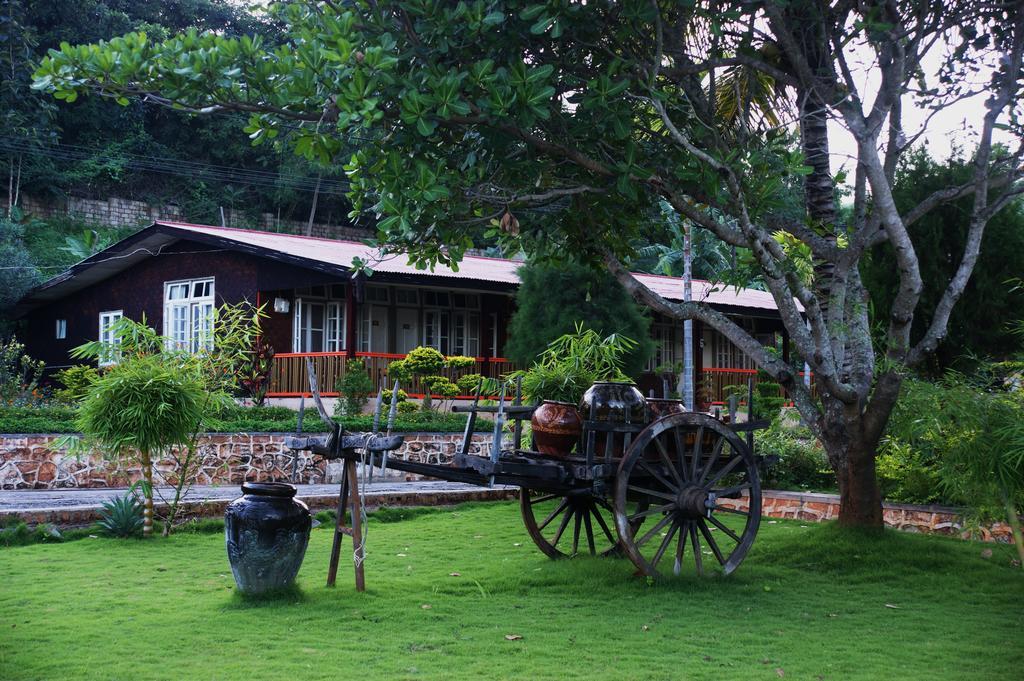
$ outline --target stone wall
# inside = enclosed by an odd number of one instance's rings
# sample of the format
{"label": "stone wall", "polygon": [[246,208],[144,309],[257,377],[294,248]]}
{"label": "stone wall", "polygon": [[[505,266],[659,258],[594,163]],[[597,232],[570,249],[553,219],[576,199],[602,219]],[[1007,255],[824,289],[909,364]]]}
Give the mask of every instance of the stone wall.
{"label": "stone wall", "polygon": [[[198,472],[195,485],[238,484],[244,481],[292,480],[293,466],[295,472],[294,483],[311,484],[340,481],[341,462],[325,462],[306,451],[294,452],[284,445],[285,433],[213,433],[200,439]],[[110,461],[97,454],[76,456],[59,447],[53,449],[57,435],[0,435],[0,489],[32,489],[126,487],[142,478],[141,467],[135,464]],[[458,433],[408,433],[401,448],[390,455],[394,458],[436,464],[450,463],[463,436]],[[154,475],[156,484],[175,484],[173,453],[155,463]],[[487,453],[491,439],[490,434],[475,434],[472,439],[470,452]],[[390,480],[415,479],[419,477],[388,469],[386,478]]]}
{"label": "stone wall", "polygon": [[[956,509],[944,506],[907,504],[883,502],[883,518],[887,527],[909,532],[946,534],[989,541],[1012,543],[1011,528],[1005,523],[998,522],[988,526],[968,527]],[[831,494],[807,493],[776,491],[765,491],[762,495],[762,515],[768,517],[819,522],[838,518],[840,505],[838,496]],[[737,499],[719,499],[719,505],[742,509],[747,508],[747,498]]]}
{"label": "stone wall", "polygon": [[[116,227],[130,227],[143,226],[157,220],[180,221],[184,218],[178,205],[171,204],[157,206],[136,200],[114,197],[103,199],[93,199],[70,196],[57,201],[47,201],[23,194],[20,199],[20,207],[26,215],[43,218],[69,215],[87,222]],[[262,213],[256,218],[240,210],[235,211],[224,208],[225,224],[230,227],[299,234],[305,233],[306,221],[278,220],[273,213]],[[314,223],[312,230],[313,237],[362,239],[367,237],[367,231],[343,225]]]}

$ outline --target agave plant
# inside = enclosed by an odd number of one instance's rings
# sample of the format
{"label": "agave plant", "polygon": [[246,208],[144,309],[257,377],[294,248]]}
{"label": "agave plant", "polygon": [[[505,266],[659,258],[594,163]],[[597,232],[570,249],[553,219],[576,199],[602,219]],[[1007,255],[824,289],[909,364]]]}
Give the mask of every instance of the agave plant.
{"label": "agave plant", "polygon": [[143,526],[143,506],[134,495],[130,494],[114,498],[103,503],[101,513],[101,518],[97,524],[101,532],[108,536],[125,538],[134,536],[140,532]]}

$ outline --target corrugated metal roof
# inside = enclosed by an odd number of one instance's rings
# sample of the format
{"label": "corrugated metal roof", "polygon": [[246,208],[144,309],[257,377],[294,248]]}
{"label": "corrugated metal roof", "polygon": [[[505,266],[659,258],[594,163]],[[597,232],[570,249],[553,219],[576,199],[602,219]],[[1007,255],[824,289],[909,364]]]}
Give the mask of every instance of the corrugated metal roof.
{"label": "corrugated metal roof", "polygon": [[[516,271],[523,263],[519,261],[468,255],[462,259],[457,272],[446,266],[438,265],[432,270],[419,270],[402,255],[381,255],[377,250],[358,242],[174,222],[159,221],[159,225],[233,241],[250,246],[277,251],[301,258],[347,268],[356,256],[368,262],[375,271],[396,274],[412,274],[431,277],[455,278],[517,285],[520,281]],[[718,285],[702,280],[693,280],[692,299],[719,305],[776,310],[776,305],[770,293],[754,289],[739,289],[735,287]],[[640,273],[635,273],[637,279],[665,298],[672,300],[683,300],[683,282],[681,278]]]}

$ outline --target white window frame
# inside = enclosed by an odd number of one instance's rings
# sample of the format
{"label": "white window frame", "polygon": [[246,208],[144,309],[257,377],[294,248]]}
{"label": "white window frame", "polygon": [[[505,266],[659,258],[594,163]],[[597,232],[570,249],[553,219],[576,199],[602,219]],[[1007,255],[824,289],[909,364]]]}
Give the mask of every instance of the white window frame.
{"label": "white window frame", "polygon": [[66,339],[67,335],[67,320],[64,318],[59,318],[55,320],[55,339],[61,340]]}
{"label": "white window frame", "polygon": [[[317,298],[313,299],[304,299],[300,297],[294,300],[293,325],[293,352],[343,352],[345,348],[345,341],[347,328],[346,307],[344,300],[333,300]],[[318,305],[323,307],[324,326],[323,331],[322,349],[318,350],[312,349],[312,328],[304,328],[303,305]]]}
{"label": "white window frame", "polygon": [[451,346],[453,355],[476,357],[480,356],[480,313],[470,310],[458,309],[452,313]]}
{"label": "white window frame", "polygon": [[[215,309],[215,277],[203,277],[199,278],[164,282],[163,335],[168,338],[168,348],[193,353],[203,350],[208,351],[213,349],[213,329]],[[172,290],[185,288],[185,297],[171,298]],[[203,287],[197,296],[197,287]]]}
{"label": "white window frame", "polygon": [[120,345],[120,338],[114,336],[111,329],[115,323],[123,317],[123,310],[101,311],[98,316],[98,340],[105,345],[105,350],[101,352],[97,362],[99,366],[109,366],[115,364],[119,358],[120,353],[117,347]]}
{"label": "white window frame", "polygon": [[[446,356],[450,353],[452,314],[449,308],[428,308],[423,310],[423,347],[433,347]],[[432,322],[430,317],[435,315],[436,321]],[[430,337],[432,332],[437,337]]]}

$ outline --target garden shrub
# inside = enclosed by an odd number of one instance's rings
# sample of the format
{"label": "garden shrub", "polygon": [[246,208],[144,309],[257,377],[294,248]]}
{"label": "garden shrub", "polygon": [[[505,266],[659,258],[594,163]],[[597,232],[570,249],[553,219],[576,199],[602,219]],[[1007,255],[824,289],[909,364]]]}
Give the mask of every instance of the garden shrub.
{"label": "garden shrub", "polygon": [[335,410],[337,415],[358,415],[363,411],[374,391],[374,384],[367,371],[364,361],[360,359],[349,359],[346,363],[346,371],[336,382],[336,390],[340,393]]}
{"label": "garden shrub", "polygon": [[777,489],[827,491],[836,489],[836,479],[829,465],[823,448],[807,429],[795,429],[785,428],[775,422],[770,428],[755,432],[755,450],[758,455],[779,457],[778,462],[766,469],[762,483],[762,487]]}
{"label": "garden shrub", "polygon": [[56,378],[63,387],[58,389],[54,393],[54,398],[62,404],[75,405],[84,398],[88,390],[99,377],[97,369],[89,365],[75,365],[57,373]]}
{"label": "garden shrub", "polygon": [[[297,412],[285,407],[248,407],[234,406],[221,410],[216,416],[204,420],[204,427],[207,432],[295,432],[297,428]],[[45,407],[0,407],[0,433],[43,433],[68,434],[77,432],[75,421],[77,412],[74,408],[49,406]],[[410,402],[400,402],[398,406],[399,414],[392,429],[396,432],[461,432],[465,425],[466,416],[461,414],[420,413],[417,406]],[[372,429],[373,415],[362,414],[352,417],[342,416],[337,420],[349,431],[368,431]],[[304,416],[303,431],[309,433],[325,432],[329,429],[320,419],[315,410],[307,409]],[[486,419],[477,417],[477,431],[488,432],[494,425]]]}
{"label": "garden shrub", "polygon": [[7,405],[16,405],[33,404],[43,397],[38,385],[45,367],[45,362],[34,360],[25,353],[25,346],[15,338],[0,343],[0,403]]}

